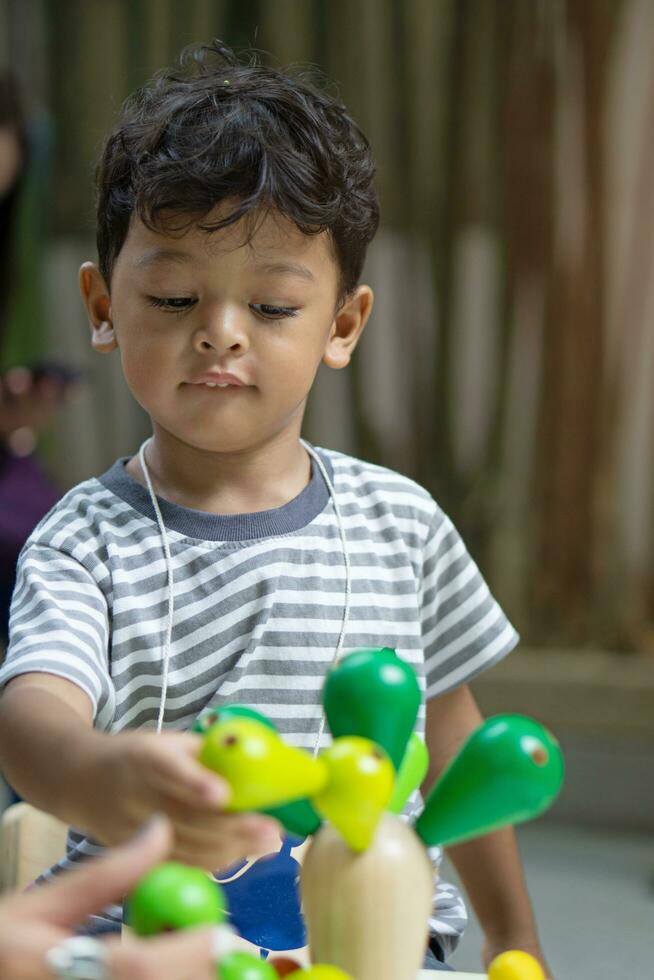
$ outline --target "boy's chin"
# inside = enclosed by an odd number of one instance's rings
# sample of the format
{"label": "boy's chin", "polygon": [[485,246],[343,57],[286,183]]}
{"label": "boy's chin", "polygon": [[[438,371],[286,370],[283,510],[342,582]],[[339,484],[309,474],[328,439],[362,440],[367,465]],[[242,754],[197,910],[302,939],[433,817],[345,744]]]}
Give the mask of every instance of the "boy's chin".
{"label": "boy's chin", "polygon": [[260,432],[254,433],[237,432],[221,433],[200,433],[196,430],[190,432],[166,428],[154,424],[155,440],[163,440],[182,447],[202,453],[221,455],[246,453],[262,449],[276,440],[274,435],[267,437]]}

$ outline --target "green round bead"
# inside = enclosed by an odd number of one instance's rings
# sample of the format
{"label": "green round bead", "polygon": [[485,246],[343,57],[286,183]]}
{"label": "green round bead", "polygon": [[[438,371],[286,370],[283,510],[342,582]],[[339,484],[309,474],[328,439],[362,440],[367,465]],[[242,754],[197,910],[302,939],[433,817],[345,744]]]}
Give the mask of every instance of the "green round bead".
{"label": "green round bead", "polygon": [[127,921],[138,936],[148,936],[167,931],[174,931],[204,925],[216,925],[223,921],[225,914],[224,894],[219,885],[200,869],[175,862],[167,862],[156,867],[143,877],[129,897],[127,905]]}

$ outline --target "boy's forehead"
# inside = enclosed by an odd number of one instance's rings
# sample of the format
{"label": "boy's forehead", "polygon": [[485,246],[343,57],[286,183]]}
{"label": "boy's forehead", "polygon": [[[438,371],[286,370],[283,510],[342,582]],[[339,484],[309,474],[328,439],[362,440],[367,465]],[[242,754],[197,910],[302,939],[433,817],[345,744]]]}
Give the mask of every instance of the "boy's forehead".
{"label": "boy's forehead", "polygon": [[223,229],[209,230],[211,225],[223,215],[225,209],[219,207],[198,218],[173,216],[155,229],[146,226],[137,215],[133,215],[126,240],[120,253],[136,268],[148,268],[163,263],[183,263],[189,260],[208,260],[234,255],[242,264],[274,272],[294,271],[309,282],[319,276],[324,278],[328,265],[333,266],[335,276],[338,270],[331,236],[326,232],[310,235],[304,234],[294,223],[278,212],[269,211],[262,215],[249,215]]}

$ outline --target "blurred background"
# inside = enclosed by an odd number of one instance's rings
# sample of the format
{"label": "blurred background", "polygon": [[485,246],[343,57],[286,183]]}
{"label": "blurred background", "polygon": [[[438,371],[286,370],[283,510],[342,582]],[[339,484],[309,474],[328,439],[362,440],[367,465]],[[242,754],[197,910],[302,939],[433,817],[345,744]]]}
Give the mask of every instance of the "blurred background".
{"label": "blurred background", "polygon": [[[306,435],[312,440],[398,469],[425,484],[454,520],[496,594],[523,636],[523,649],[474,686],[484,711],[524,710],[551,726],[562,742],[569,766],[566,789],[549,817],[521,833],[527,869],[549,956],[558,978],[641,977],[651,974],[650,926],[654,905],[654,353],[654,2],[636,0],[0,0],[0,69],[10,69],[20,87],[27,124],[29,160],[11,222],[12,275],[2,285],[2,369],[49,359],[84,372],[83,392],[57,412],[37,447],[48,478],[59,493],[136,450],[149,426],[122,382],[118,361],[92,357],[76,281],[80,261],[94,257],[93,168],[102,142],[125,96],[190,43],[219,37],[237,49],[256,46],[273,65],[317,64],[368,134],[377,155],[383,226],[370,250],[365,277],[377,294],[373,316],[351,369],[320,375],[308,413]],[[474,924],[453,961],[461,967],[478,968],[480,941]]]}

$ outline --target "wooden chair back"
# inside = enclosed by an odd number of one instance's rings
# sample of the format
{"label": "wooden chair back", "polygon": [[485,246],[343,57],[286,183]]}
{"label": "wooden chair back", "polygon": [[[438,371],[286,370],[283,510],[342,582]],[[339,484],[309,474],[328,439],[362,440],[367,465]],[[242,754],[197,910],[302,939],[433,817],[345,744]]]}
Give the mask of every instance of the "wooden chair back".
{"label": "wooden chair back", "polygon": [[66,825],[52,816],[41,811],[27,803],[21,802],[9,806],[4,812],[0,825],[0,891],[20,890],[24,888],[47,868],[58,861],[65,853]]}

